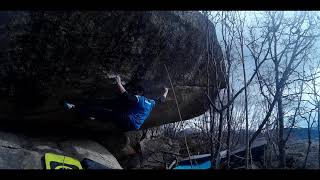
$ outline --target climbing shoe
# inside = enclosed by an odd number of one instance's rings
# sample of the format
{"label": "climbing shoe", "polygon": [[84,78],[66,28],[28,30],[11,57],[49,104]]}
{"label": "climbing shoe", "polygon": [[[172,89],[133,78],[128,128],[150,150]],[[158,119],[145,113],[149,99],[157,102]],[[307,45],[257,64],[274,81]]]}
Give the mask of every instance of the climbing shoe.
{"label": "climbing shoe", "polygon": [[65,100],[64,103],[64,107],[69,110],[75,108],[75,105],[67,102]]}

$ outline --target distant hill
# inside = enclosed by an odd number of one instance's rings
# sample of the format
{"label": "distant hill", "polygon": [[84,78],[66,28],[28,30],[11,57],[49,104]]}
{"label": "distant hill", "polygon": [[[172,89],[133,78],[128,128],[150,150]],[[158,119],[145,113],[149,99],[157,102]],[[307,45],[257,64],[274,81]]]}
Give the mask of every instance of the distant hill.
{"label": "distant hill", "polygon": [[[299,140],[308,139],[308,128],[294,128],[291,130],[290,137],[291,139],[295,139]],[[318,135],[317,128],[312,128],[311,131],[311,138],[314,139],[318,139]],[[286,137],[290,130],[289,128],[285,128],[284,131],[285,137]]]}

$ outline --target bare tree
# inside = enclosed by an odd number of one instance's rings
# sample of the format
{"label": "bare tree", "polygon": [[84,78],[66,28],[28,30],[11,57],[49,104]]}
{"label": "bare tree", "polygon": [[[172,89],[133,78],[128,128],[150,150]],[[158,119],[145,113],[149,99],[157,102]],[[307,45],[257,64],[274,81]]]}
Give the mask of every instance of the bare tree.
{"label": "bare tree", "polygon": [[[211,143],[216,145],[211,147],[211,152],[214,152],[212,158],[218,159],[219,153],[224,142],[222,138],[223,130],[226,121],[227,136],[226,141],[228,161],[229,166],[232,125],[234,130],[243,128],[240,123],[242,119],[237,119],[237,113],[233,114],[235,101],[244,93],[245,122],[246,134],[246,167],[248,168],[249,153],[251,145],[261,132],[266,132],[270,144],[279,160],[279,167],[284,168],[286,158],[285,149],[291,130],[297,123],[296,117],[299,111],[302,100],[302,85],[299,87],[300,91],[293,87],[307,79],[299,77],[301,70],[300,65],[310,60],[311,50],[318,35],[316,31],[318,20],[312,17],[312,13],[306,12],[296,12],[292,13],[282,12],[272,12],[254,13],[256,16],[255,23],[245,27],[244,19],[235,12],[219,12],[212,15],[215,19],[215,23],[220,25],[221,42],[224,63],[226,68],[226,73],[224,78],[228,86],[217,94],[216,99],[212,99],[207,91],[208,99],[215,114],[211,115],[212,119],[210,128],[211,130]],[[253,119],[249,119],[248,87],[250,87],[259,89],[261,96],[256,98],[261,100],[264,104],[264,113],[259,114],[255,119],[259,118],[259,124],[257,124],[256,130],[250,137],[249,130],[249,123],[254,129]],[[233,73],[236,73],[233,68],[241,61],[242,67],[244,86],[239,88],[239,83],[236,91],[231,80]],[[255,65],[248,80],[246,76],[246,62]],[[213,56],[208,59],[207,73],[216,62]],[[290,128],[289,132],[285,137],[284,133],[285,123],[288,119]],[[208,49],[212,49],[212,38],[208,34]],[[274,139],[273,131],[277,130],[276,144],[273,143]],[[257,87],[252,83],[255,78],[257,81]],[[249,51],[250,57],[246,56],[244,51]],[[245,28],[249,31],[249,35],[245,33]],[[219,121],[213,121],[215,116]],[[212,56],[215,53],[208,51]],[[320,150],[319,152],[319,165],[320,163]],[[287,115],[291,113],[292,111],[294,115]],[[216,125],[218,130],[214,131]],[[208,84],[211,77],[208,77]],[[291,108],[296,105],[298,108]],[[213,134],[217,131],[217,135]],[[234,138],[240,138],[240,136]]]}
{"label": "bare tree", "polygon": [[307,123],[308,127],[307,132],[308,130],[307,136],[308,134],[308,145],[306,154],[303,166],[303,168],[306,168],[306,166],[310,150],[311,144],[312,144],[311,137],[311,133],[312,127],[315,121],[315,117],[314,115],[312,119],[312,114],[313,114],[311,110],[308,114],[309,114],[307,119],[306,117],[302,115],[301,118],[303,118]]}
{"label": "bare tree", "polygon": [[249,144],[249,128],[248,109],[248,96],[246,80],[246,69],[245,65],[244,48],[245,47],[244,40],[244,34],[243,36],[244,31],[245,17],[245,15],[242,19],[241,16],[238,12],[237,16],[238,15],[239,24],[237,27],[237,32],[239,43],[239,56],[241,60],[242,64],[244,86],[244,90],[245,96],[244,94],[245,100],[245,113],[246,125],[245,140],[246,146],[245,144],[246,149],[245,164],[246,169],[250,168],[249,167],[249,153],[250,149]]}
{"label": "bare tree", "polygon": [[[300,12],[294,13],[292,17],[284,15],[284,12],[267,12],[263,19],[262,25],[264,29],[264,32],[268,38],[268,45],[270,53],[269,57],[272,61],[274,69],[274,83],[270,83],[266,88],[268,93],[272,94],[273,100],[269,102],[269,109],[258,129],[251,137],[250,144],[251,144],[261,131],[271,115],[275,105],[277,105],[277,121],[279,125],[278,130],[279,130],[278,135],[279,163],[279,167],[284,168],[285,166],[285,155],[284,126],[283,92],[285,88],[288,88],[288,80],[297,69],[301,63],[307,60],[311,49],[317,36],[314,31],[316,26],[311,17],[307,12]],[[256,59],[256,53],[251,49],[252,56]]]}
{"label": "bare tree", "polygon": [[[312,93],[313,97],[312,99],[314,103],[312,103],[313,105],[317,110],[317,125],[318,127],[317,126],[318,134],[318,166],[320,169],[320,98],[319,98],[320,96],[317,90],[316,85],[316,79],[318,79],[319,78],[314,75],[317,74],[317,72],[314,74],[313,73],[313,77],[311,83],[312,81]],[[318,62],[318,67],[315,69],[319,69],[319,64]]]}
{"label": "bare tree", "polygon": [[[244,72],[245,71],[244,60],[245,58],[244,53],[245,43],[243,31],[244,31],[244,18],[235,12],[222,12],[214,17],[219,17],[218,21],[219,21],[221,29],[221,41],[223,52],[223,61],[227,67],[227,71],[224,78],[227,83],[227,88],[222,90],[217,96],[217,101],[212,101],[208,95],[208,98],[212,106],[213,110],[219,114],[218,129],[218,135],[215,147],[215,151],[214,155],[215,159],[218,159],[218,156],[221,149],[221,138],[224,125],[224,115],[226,116],[227,122],[227,153],[228,161],[230,158],[230,148],[231,126],[231,121],[232,117],[230,116],[232,112],[229,110],[233,109],[233,104],[237,97],[242,94],[244,90],[246,95],[247,88],[253,80],[257,73],[259,69],[265,61],[265,60],[258,62],[256,68],[248,81],[244,78],[244,87],[241,88],[235,93],[230,81],[230,77],[235,69],[231,69],[232,66],[236,66],[234,62],[242,62]],[[249,126],[248,113],[246,116],[247,135],[247,139],[249,139],[248,126]],[[264,51],[265,43],[264,43],[261,48],[258,52]],[[235,43],[236,37],[239,42]],[[249,112],[247,107],[245,112]],[[249,153],[247,153],[247,160],[249,156]],[[249,148],[247,148],[247,152],[249,152]],[[244,103],[248,105],[248,102]],[[216,168],[218,165],[216,163]]]}
{"label": "bare tree", "polygon": [[319,140],[318,149],[318,167],[320,167],[320,125],[320,98],[319,89],[317,89],[317,86],[320,84],[317,84],[317,80],[319,79],[319,74],[320,74],[319,70],[320,64],[319,59],[318,62],[314,63],[312,68],[311,66],[310,69],[310,78],[307,80],[312,82],[310,83],[312,84],[306,84],[307,86],[307,90],[306,94],[308,94],[309,95],[307,100],[305,100],[308,104],[312,106],[314,110],[317,110],[317,118],[318,142]]}

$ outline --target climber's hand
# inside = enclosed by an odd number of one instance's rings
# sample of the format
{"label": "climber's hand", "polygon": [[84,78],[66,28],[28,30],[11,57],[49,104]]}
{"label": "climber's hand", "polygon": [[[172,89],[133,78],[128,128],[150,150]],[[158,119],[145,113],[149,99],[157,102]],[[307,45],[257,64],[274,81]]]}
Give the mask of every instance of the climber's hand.
{"label": "climber's hand", "polygon": [[169,90],[166,86],[163,86],[163,89],[164,93],[168,93],[168,89]]}
{"label": "climber's hand", "polygon": [[121,79],[119,75],[118,75],[115,77],[116,81],[117,84],[121,84]]}
{"label": "climber's hand", "polygon": [[162,96],[165,98],[167,97],[168,91],[169,89],[165,86],[163,86],[163,89],[164,91]]}

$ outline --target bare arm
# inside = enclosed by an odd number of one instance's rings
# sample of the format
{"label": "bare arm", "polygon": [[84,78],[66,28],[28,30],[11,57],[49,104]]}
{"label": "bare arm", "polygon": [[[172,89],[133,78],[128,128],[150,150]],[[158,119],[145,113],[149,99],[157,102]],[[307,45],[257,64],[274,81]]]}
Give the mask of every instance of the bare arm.
{"label": "bare arm", "polygon": [[162,96],[165,98],[167,97],[168,92],[168,88],[166,87],[164,87],[164,92]]}
{"label": "bare arm", "polygon": [[136,103],[138,102],[138,98],[137,97],[130,94],[129,94],[123,86],[121,82],[121,80],[120,76],[116,76],[116,82],[119,89],[121,93],[121,98],[125,99],[128,102],[132,104]]}
{"label": "bare arm", "polygon": [[163,87],[164,91],[164,92],[161,96],[156,99],[155,98],[156,102],[161,103],[163,103],[165,100],[167,96],[168,92],[168,88],[167,87]]}
{"label": "bare arm", "polygon": [[121,93],[122,94],[126,92],[126,90],[121,83],[121,79],[120,76],[117,75],[116,78],[117,85]]}

